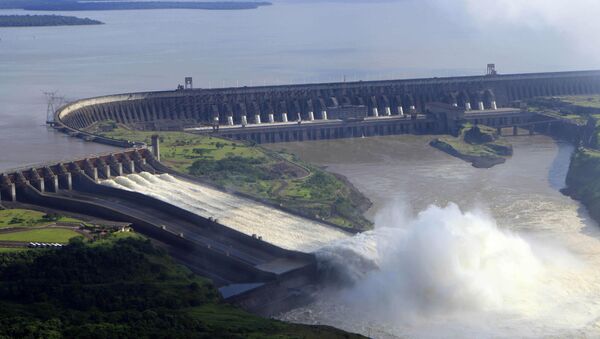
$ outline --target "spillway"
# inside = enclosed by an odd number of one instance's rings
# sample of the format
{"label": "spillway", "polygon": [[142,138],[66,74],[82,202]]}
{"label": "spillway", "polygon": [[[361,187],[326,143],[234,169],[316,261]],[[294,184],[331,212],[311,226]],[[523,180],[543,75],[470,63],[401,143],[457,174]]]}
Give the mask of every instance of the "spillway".
{"label": "spillway", "polygon": [[137,173],[102,181],[103,185],[144,194],[187,210],[203,217],[217,219],[219,223],[250,236],[255,235],[272,244],[285,249],[311,253],[336,240],[349,237],[348,233],[328,225],[294,215],[251,200],[217,190],[208,186],[182,180],[168,174],[161,174],[155,175],[147,172]]}

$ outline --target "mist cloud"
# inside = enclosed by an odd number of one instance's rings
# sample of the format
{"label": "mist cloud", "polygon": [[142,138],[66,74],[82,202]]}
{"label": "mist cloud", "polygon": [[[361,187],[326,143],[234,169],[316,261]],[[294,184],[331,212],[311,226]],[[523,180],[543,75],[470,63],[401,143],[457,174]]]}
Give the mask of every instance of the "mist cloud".
{"label": "mist cloud", "polygon": [[558,36],[567,43],[565,47],[575,48],[579,53],[600,60],[600,46],[595,43],[597,36],[600,32],[600,1],[593,0],[475,0],[448,1],[444,0],[429,0],[436,6],[450,13],[458,19],[477,28],[504,27],[538,30],[544,34],[549,34]]}

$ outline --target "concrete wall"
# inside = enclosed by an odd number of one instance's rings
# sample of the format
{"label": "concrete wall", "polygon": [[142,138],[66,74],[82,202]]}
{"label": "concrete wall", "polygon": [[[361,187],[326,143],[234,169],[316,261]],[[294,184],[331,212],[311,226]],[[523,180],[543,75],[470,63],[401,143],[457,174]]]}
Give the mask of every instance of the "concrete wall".
{"label": "concrete wall", "polygon": [[539,96],[567,95],[600,93],[600,71],[570,72],[442,78],[301,85],[283,86],[188,90],[123,94],[81,100],[61,108],[57,113],[55,119],[58,128],[64,131],[74,133],[99,121],[112,120],[142,129],[177,129],[199,123],[213,123],[218,120],[219,124],[228,124],[229,117],[234,124],[241,124],[245,117],[248,122],[254,121],[257,115],[264,124],[272,116],[275,121],[283,121],[284,114],[292,121],[299,113],[303,120],[310,120],[311,114],[318,119],[320,112],[341,105],[365,105],[369,114],[382,116],[388,112],[392,115],[400,115],[402,110],[408,114],[412,109],[423,112],[427,103],[441,101],[464,107],[469,104],[475,110],[481,104],[490,109],[493,101],[500,107],[513,101]]}

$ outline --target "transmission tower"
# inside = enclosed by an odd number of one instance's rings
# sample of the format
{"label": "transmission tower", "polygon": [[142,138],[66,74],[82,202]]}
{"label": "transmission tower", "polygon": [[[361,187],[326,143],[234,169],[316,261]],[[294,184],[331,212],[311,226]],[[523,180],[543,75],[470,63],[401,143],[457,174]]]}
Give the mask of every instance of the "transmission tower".
{"label": "transmission tower", "polygon": [[62,96],[57,96],[57,91],[53,91],[51,92],[44,92],[45,97],[46,95],[47,105],[47,109],[46,124],[51,125],[55,124],[54,123],[54,114],[57,108],[58,108],[63,105],[64,101],[65,103],[65,98]]}

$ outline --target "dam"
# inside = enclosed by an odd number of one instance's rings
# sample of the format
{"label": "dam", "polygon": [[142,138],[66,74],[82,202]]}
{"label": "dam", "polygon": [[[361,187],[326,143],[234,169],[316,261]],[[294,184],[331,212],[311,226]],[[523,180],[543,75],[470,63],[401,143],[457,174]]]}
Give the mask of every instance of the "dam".
{"label": "dam", "polygon": [[[55,128],[74,137],[119,146],[133,146],[125,142],[101,137],[89,131],[104,121],[112,121],[137,130],[187,130],[193,132],[264,143],[402,134],[452,133],[455,125],[462,119],[478,121],[494,127],[511,127],[548,121],[547,117],[540,117],[520,107],[523,100],[540,96],[576,95],[600,93],[600,71],[582,71],[500,75],[491,66],[486,75],[478,76],[379,81],[369,81],[296,85],[207,89],[195,89],[190,86],[171,91],[128,93],[80,100],[66,105],[56,112],[53,124]],[[440,104],[448,106],[442,111],[435,109]]]}
{"label": "dam", "polygon": [[513,128],[513,134],[524,128],[532,134],[560,129],[569,131],[575,143],[585,142],[588,127],[529,110],[521,100],[539,96],[600,93],[600,71],[592,71],[499,75],[493,70],[483,76],[281,86],[207,89],[179,88],[174,91],[130,93],[78,100],[58,109],[51,124],[56,129],[73,137],[125,148],[120,152],[91,155],[85,158],[20,168],[0,174],[0,196],[3,201],[28,203],[130,223],[138,231],[164,244],[172,255],[195,272],[212,279],[226,299],[255,312],[274,315],[281,306],[307,297],[303,291],[318,281],[316,253],[330,245],[346,241],[351,235],[315,217],[302,217],[286,212],[282,208],[217,188],[161,164],[157,137],[153,137],[152,152],[145,143],[113,139],[100,135],[106,123],[119,124],[127,129],[139,131],[184,131],[252,143],[281,143],[399,135],[454,134],[462,123],[484,124],[499,129]]}

